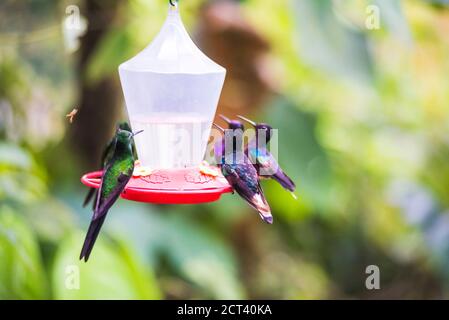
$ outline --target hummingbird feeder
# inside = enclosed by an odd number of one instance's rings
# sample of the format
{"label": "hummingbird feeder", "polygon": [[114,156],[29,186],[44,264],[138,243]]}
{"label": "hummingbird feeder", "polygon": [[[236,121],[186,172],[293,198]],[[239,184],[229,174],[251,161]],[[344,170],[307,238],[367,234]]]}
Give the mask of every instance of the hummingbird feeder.
{"label": "hummingbird feeder", "polygon": [[[133,130],[144,130],[134,138],[140,165],[135,168],[133,176],[120,197],[125,199],[150,203],[183,204],[203,203],[218,200],[222,193],[230,192],[231,188],[219,171],[202,163],[218,101],[224,81],[226,70],[202,53],[189,36],[182,22],[176,1],[169,1],[169,9],[168,16],[162,28],[151,44],[131,59],[121,64],[118,69],[129,118]],[[101,171],[84,174],[80,181],[87,186],[98,188],[101,182]]]}

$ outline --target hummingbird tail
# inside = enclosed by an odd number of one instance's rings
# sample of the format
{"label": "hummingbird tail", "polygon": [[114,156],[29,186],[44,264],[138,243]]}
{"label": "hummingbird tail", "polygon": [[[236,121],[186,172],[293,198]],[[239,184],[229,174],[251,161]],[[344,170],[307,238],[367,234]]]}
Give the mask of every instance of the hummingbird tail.
{"label": "hummingbird tail", "polygon": [[291,192],[294,192],[296,188],[296,187],[295,183],[291,180],[291,178],[286,175],[283,171],[279,169],[272,177],[275,180],[285,189]]}
{"label": "hummingbird tail", "polygon": [[266,223],[271,224],[273,223],[273,217],[271,213],[271,210],[267,202],[264,197],[260,194],[255,194],[252,199],[252,203],[255,208],[258,212],[260,216]]}
{"label": "hummingbird tail", "polygon": [[95,243],[106,216],[107,215],[104,215],[100,217],[91,221],[81,252],[80,256],[80,260],[84,259],[85,262],[87,262],[89,258],[91,252]]}
{"label": "hummingbird tail", "polygon": [[85,199],[83,203],[83,207],[85,207],[91,200],[95,193],[96,189],[94,188],[90,188],[88,193],[86,195]]}

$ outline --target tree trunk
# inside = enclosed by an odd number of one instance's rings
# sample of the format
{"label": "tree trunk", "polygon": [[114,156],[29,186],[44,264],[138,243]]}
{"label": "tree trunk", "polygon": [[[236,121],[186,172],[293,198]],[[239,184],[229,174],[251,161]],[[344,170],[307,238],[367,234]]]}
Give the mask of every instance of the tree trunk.
{"label": "tree trunk", "polygon": [[87,18],[89,23],[87,32],[81,39],[80,55],[77,67],[80,93],[78,106],[79,110],[76,119],[73,124],[70,136],[73,145],[79,155],[80,167],[84,170],[93,170],[98,169],[102,150],[105,145],[110,139],[120,114],[120,88],[118,84],[117,76],[112,75],[102,79],[94,83],[87,83],[85,74],[90,60],[97,48],[104,35],[109,31],[117,14],[120,0],[86,0],[83,13]]}

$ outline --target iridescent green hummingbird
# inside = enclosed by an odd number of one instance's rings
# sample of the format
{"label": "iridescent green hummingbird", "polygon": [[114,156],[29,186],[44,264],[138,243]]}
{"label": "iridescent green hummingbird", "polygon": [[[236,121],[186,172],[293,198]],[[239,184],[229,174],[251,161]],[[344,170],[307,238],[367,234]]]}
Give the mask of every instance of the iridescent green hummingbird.
{"label": "iridescent green hummingbird", "polygon": [[[100,165],[100,166],[103,170],[107,164],[112,157],[113,155],[115,140],[115,135],[108,143],[104,149],[102,153]],[[97,190],[96,188],[90,188],[87,194],[83,203],[83,207],[85,207],[91,200],[95,194]],[[118,124],[117,128],[131,132],[132,132],[131,128],[127,121],[125,121]],[[135,159],[137,159],[137,155],[135,147],[134,140],[132,139],[133,154]],[[93,208],[95,208],[95,201],[93,204]]]}
{"label": "iridescent green hummingbird", "polygon": [[114,139],[112,157],[108,160],[103,172],[100,187],[97,193],[93,216],[81,251],[80,258],[87,261],[108,212],[108,211],[115,202],[122,192],[133,174],[135,158],[133,152],[133,137],[144,130],[133,133],[129,131],[118,128]]}

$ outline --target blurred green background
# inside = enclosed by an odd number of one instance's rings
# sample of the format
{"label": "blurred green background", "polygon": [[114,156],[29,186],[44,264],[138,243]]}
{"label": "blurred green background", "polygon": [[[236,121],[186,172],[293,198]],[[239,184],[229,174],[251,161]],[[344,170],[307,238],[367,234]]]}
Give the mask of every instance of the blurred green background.
{"label": "blurred green background", "polygon": [[[182,17],[195,42],[213,59],[229,70],[217,112],[230,116],[241,114],[271,123],[279,132],[279,161],[298,184],[298,202],[273,181],[262,182],[276,222],[269,227],[236,195],[225,194],[217,203],[199,205],[159,206],[119,200],[111,211],[88,264],[77,260],[92,212],[80,207],[86,190],[78,180],[83,172],[96,170],[101,149],[113,133],[115,124],[126,115],[116,67],[146,46],[156,34],[166,17],[167,1],[159,0],[33,0],[2,0],[0,4],[0,299],[138,299],[259,298],[263,299],[406,298],[449,298],[449,1],[399,0],[270,0],[224,1],[180,0]],[[367,265],[379,266],[381,290],[368,290],[365,286]],[[64,116],[75,107],[80,110],[71,125]]]}

